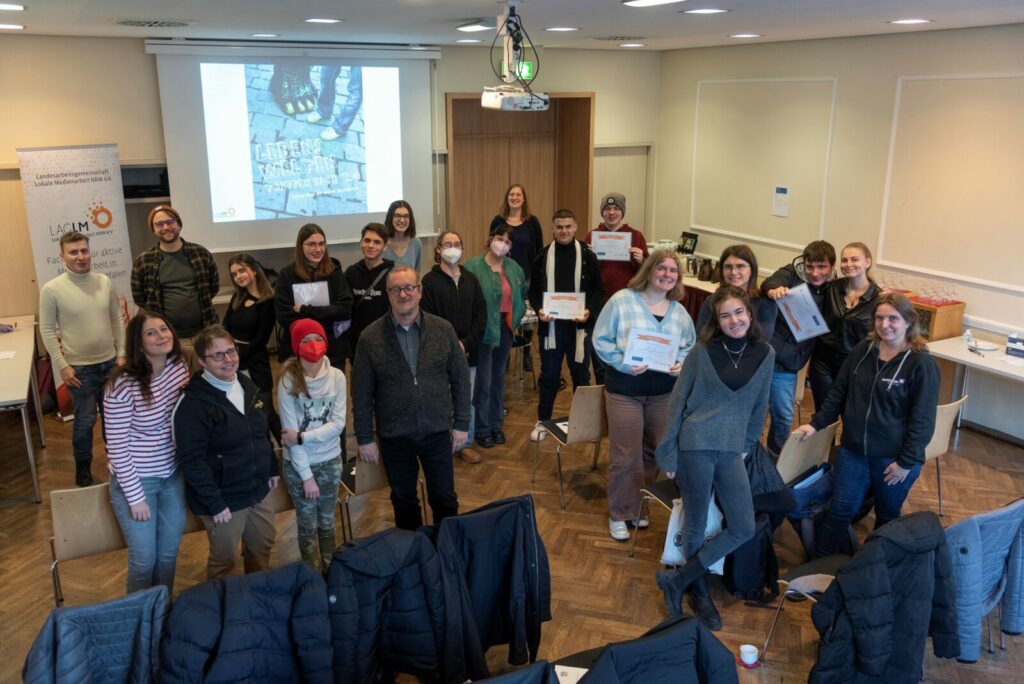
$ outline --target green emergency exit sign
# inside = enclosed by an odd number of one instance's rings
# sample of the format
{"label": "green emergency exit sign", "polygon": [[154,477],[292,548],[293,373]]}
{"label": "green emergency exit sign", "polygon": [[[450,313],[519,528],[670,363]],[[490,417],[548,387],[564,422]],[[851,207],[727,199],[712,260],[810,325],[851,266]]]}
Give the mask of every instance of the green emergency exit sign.
{"label": "green emergency exit sign", "polygon": [[[521,61],[518,66],[517,75],[520,79],[528,81],[533,78],[534,72],[534,66],[532,62],[528,61]],[[508,74],[508,66],[506,62],[503,62],[502,71],[503,76]]]}

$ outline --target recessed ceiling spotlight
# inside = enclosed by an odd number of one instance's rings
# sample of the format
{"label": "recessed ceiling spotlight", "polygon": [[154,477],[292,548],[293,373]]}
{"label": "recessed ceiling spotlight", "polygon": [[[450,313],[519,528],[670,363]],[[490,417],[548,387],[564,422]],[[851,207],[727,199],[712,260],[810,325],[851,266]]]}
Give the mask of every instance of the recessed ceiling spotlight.
{"label": "recessed ceiling spotlight", "polygon": [[623,43],[618,46],[624,48],[635,48],[644,47],[647,45],[643,43]]}
{"label": "recessed ceiling spotlight", "polygon": [[750,39],[762,37],[761,34],[753,33],[736,33],[734,34],[730,34],[729,38],[742,39]]}
{"label": "recessed ceiling spotlight", "polygon": [[546,31],[557,32],[567,32],[578,31],[579,29],[578,27],[560,26],[553,26],[545,29]]}
{"label": "recessed ceiling spotlight", "polygon": [[893,20],[886,23],[904,25],[910,25],[930,23],[934,20],[919,18],[907,18],[905,19]]}
{"label": "recessed ceiling spotlight", "polygon": [[326,24],[335,24],[340,23],[344,20],[336,18],[309,18],[305,20],[305,23]]}
{"label": "recessed ceiling spotlight", "polygon": [[458,43],[480,43],[483,41],[480,39],[459,39],[454,42]]}
{"label": "recessed ceiling spotlight", "polygon": [[272,38],[279,37],[279,34],[273,33],[255,33],[250,35],[250,37],[259,38]]}
{"label": "recessed ceiling spotlight", "polygon": [[496,25],[487,25],[483,19],[476,19],[460,25],[456,29],[464,32],[478,32],[483,31],[496,30]]}
{"label": "recessed ceiling spotlight", "polygon": [[685,1],[686,0],[621,0],[622,4],[633,7],[646,7],[670,4],[672,4]]}
{"label": "recessed ceiling spotlight", "polygon": [[729,12],[730,10],[725,9],[709,8],[703,8],[701,9],[685,10],[681,13],[703,15],[709,15]]}
{"label": "recessed ceiling spotlight", "polygon": [[23,30],[25,27],[19,24],[8,24],[0,24],[0,30]]}
{"label": "recessed ceiling spotlight", "polygon": [[23,5],[10,3],[0,3],[0,11],[22,11],[25,9]]}

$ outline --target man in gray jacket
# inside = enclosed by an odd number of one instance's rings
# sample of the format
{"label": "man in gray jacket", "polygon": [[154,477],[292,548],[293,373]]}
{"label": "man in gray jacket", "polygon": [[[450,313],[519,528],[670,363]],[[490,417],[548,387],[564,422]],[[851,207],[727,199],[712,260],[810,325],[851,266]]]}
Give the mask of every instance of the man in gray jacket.
{"label": "man in gray jacket", "polygon": [[[454,485],[452,454],[462,448],[466,440],[470,413],[469,369],[456,333],[448,321],[420,311],[421,289],[417,272],[408,266],[394,266],[385,280],[391,311],[370,325],[361,334],[353,366],[353,417],[360,459],[376,463],[382,458],[388,476],[397,528],[414,530],[423,523],[416,488],[419,467],[423,469],[434,522],[458,514],[458,503]],[[374,426],[380,444],[374,441]]]}

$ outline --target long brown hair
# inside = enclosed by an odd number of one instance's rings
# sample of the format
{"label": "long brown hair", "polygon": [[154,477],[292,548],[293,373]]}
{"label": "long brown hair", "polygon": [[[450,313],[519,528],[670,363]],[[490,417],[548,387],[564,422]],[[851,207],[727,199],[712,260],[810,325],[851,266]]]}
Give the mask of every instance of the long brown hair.
{"label": "long brown hair", "polygon": [[126,329],[126,348],[124,365],[115,368],[106,382],[104,388],[105,393],[111,391],[119,379],[126,376],[138,383],[143,399],[147,402],[152,402],[152,393],[150,385],[153,367],[145,353],[143,343],[143,330],[146,320],[156,319],[165,323],[172,334],[173,342],[171,351],[167,356],[167,363],[183,359],[179,338],[172,325],[161,313],[140,310],[130,320]]}
{"label": "long brown hair", "polygon": [[653,251],[642,265],[637,273],[629,280],[627,287],[638,292],[642,292],[648,287],[651,271],[665,259],[671,259],[676,263],[678,271],[678,280],[675,286],[665,295],[668,299],[681,302],[685,291],[683,280],[684,269],[679,256],[675,251],[667,249]]}
{"label": "long brown hair", "polygon": [[287,380],[289,395],[295,397],[303,395],[310,399],[308,387],[300,359],[296,355],[286,360],[282,366],[282,370],[283,380]]}
{"label": "long brown hair", "polygon": [[[309,223],[302,226],[298,232],[296,242],[294,268],[297,276],[304,281],[310,281],[326,279],[334,270],[334,265],[329,253],[329,247],[326,243],[326,236],[323,230],[318,224]],[[323,258],[314,271],[310,272],[303,249],[303,243],[315,233],[325,238],[325,252]]]}
{"label": "long brown hair", "polygon": [[410,204],[404,200],[396,200],[391,203],[386,213],[384,225],[387,232],[388,238],[394,237],[397,231],[394,227],[394,215],[398,208],[404,208],[408,210],[409,214],[409,224],[408,228],[405,232],[406,236],[410,238],[415,237],[416,233],[416,227],[414,213]]}
{"label": "long brown hair", "polygon": [[[229,274],[232,266],[241,265],[249,269],[254,275],[258,295],[257,304],[274,298],[274,291],[271,287],[261,266],[252,255],[245,253],[240,253],[231,257],[228,262]],[[230,303],[231,310],[238,310],[248,294],[248,289],[239,287],[231,276],[231,280],[234,290]]]}
{"label": "long brown hair", "polygon": [[720,287],[709,296],[712,314],[705,325],[699,332],[698,341],[706,346],[713,341],[724,336],[719,321],[719,308],[727,299],[738,299],[747,310],[750,321],[750,325],[747,336],[751,341],[758,342],[763,339],[762,331],[755,317],[751,301],[745,290],[732,285],[725,285]]}
{"label": "long brown hair", "polygon": [[[875,299],[872,308],[872,320],[880,305],[890,305],[907,324],[905,339],[911,349],[916,352],[928,352],[927,340],[922,336],[920,331],[919,316],[917,310],[905,295],[898,293],[888,293]],[[873,324],[868,336],[871,340],[878,341],[878,337]]]}
{"label": "long brown hair", "polygon": [[724,277],[725,260],[730,257],[742,260],[750,266],[750,276],[746,290],[748,296],[750,300],[758,299],[761,295],[757,282],[759,269],[756,257],[750,247],[745,244],[730,245],[726,247],[721,254],[719,262],[719,267],[723,272],[723,283]]}
{"label": "long brown hair", "polygon": [[531,217],[531,213],[529,209],[527,194],[524,186],[518,183],[514,183],[509,186],[504,195],[500,212],[500,217],[507,219],[511,210],[508,203],[508,196],[512,189],[519,188],[523,195],[523,203],[521,209],[521,218],[524,222]]}

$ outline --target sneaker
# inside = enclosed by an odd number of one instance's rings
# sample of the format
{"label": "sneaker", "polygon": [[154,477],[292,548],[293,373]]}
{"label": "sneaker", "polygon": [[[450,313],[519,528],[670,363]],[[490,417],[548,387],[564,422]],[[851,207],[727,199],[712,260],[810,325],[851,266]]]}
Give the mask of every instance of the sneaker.
{"label": "sneaker", "polygon": [[645,529],[649,527],[649,519],[647,515],[645,515],[640,518],[639,522],[635,520],[631,521],[634,527]]}
{"label": "sneaker", "polygon": [[488,449],[495,447],[495,440],[490,434],[482,435],[478,433],[475,437],[475,443],[480,447]]}
{"label": "sneaker", "polygon": [[609,532],[611,537],[617,541],[628,541],[630,537],[628,527],[625,521],[616,521],[610,518],[609,521]]}
{"label": "sneaker", "polygon": [[506,437],[503,430],[499,429],[493,431],[492,435],[495,445],[502,445],[506,444]]}
{"label": "sneaker", "polygon": [[332,128],[328,127],[320,133],[320,138],[325,141],[332,141],[337,139],[341,137],[339,133]]}
{"label": "sneaker", "polygon": [[544,427],[540,421],[538,421],[532,431],[530,435],[530,440],[534,442],[539,442],[543,440],[548,433],[547,429]]}
{"label": "sneaker", "polygon": [[322,119],[322,117],[318,111],[314,111],[306,116],[306,122],[313,124],[320,122]]}

